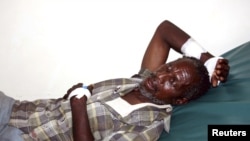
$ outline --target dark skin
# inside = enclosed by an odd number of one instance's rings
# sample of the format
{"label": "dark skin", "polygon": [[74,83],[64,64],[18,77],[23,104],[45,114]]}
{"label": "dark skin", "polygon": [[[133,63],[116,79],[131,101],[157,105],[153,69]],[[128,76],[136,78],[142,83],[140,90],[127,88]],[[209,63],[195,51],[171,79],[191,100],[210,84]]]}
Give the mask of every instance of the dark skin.
{"label": "dark skin", "polygon": [[[165,101],[166,103],[178,105],[188,103],[187,99],[183,98],[180,98],[183,90],[187,88],[190,83],[196,83],[198,79],[195,74],[191,65],[188,65],[188,62],[182,61],[175,61],[171,63],[165,64],[167,60],[169,52],[171,48],[181,53],[181,47],[190,37],[188,34],[175,25],[168,21],[164,21],[159,25],[154,34],[147,48],[142,61],[141,68],[145,68],[148,69],[155,74],[155,75],[143,81],[143,85],[147,91],[151,92],[157,98]],[[80,99],[73,97],[70,99],[72,111],[73,121],[73,137],[75,141],[90,141],[94,140],[89,124],[87,113],[86,98],[85,96]],[[219,59],[217,63],[213,74],[211,83],[213,87],[217,86],[218,81],[221,81],[222,83],[226,82],[230,67],[229,67],[227,59]],[[132,104],[136,104],[146,102],[151,102],[149,99],[140,94],[139,90],[135,90],[121,98]],[[215,57],[208,52],[202,54],[200,59],[204,64],[209,58]],[[82,86],[82,82],[70,88],[64,98],[68,96],[71,91]],[[87,87],[91,92],[92,86]]]}
{"label": "dark skin", "polygon": [[[191,62],[189,60],[185,59],[180,59],[182,60],[175,61],[165,64],[161,65],[152,75],[143,80],[142,85],[146,90],[147,91],[151,93],[153,98],[154,97],[162,101],[166,104],[178,105],[187,103],[188,102],[186,98],[181,98],[186,89],[188,88],[190,84],[197,83],[199,82],[199,78],[197,77],[196,76],[195,68]],[[122,97],[124,99],[131,104],[138,104],[144,102],[152,102],[150,98],[146,98],[140,94],[140,91],[136,90],[135,89],[133,94],[128,94]]]}
{"label": "dark skin", "polygon": [[[87,112],[87,98],[88,97],[84,96],[79,99],[75,97],[72,97],[70,100],[72,112],[72,118],[73,124],[72,122],[73,132],[73,137],[74,141],[93,141],[94,139],[90,127]],[[82,83],[78,83],[70,88],[67,92],[67,94],[62,98],[67,99],[68,95],[75,89],[83,86],[83,84]],[[91,91],[92,91],[92,87],[90,86],[87,88]]]}
{"label": "dark skin", "polygon": [[195,68],[192,63],[191,64],[189,60],[181,59],[183,60],[174,61],[167,64],[165,64],[161,66],[149,77],[145,79],[143,85],[147,90],[149,92],[156,98],[163,101],[167,104],[178,105],[183,104],[188,102],[186,98],[181,98],[183,94],[189,86],[190,85],[194,83],[199,83],[199,79],[196,75]]}
{"label": "dark skin", "polygon": [[86,141],[86,140],[90,141],[94,140],[94,138],[91,132],[89,123],[88,119],[87,110],[86,111],[87,107],[86,101],[87,103],[87,98],[88,97],[84,96],[80,99],[78,99],[74,97],[70,99],[71,106],[72,110],[72,116],[73,126],[72,124],[73,130],[73,137],[75,141]]}

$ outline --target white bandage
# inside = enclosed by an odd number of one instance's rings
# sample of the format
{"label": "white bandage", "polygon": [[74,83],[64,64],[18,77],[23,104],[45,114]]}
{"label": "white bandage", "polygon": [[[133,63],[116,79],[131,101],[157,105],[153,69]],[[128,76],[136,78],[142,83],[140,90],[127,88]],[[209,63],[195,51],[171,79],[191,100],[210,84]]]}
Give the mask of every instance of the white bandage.
{"label": "white bandage", "polygon": [[68,99],[68,101],[71,97],[75,96],[77,96],[75,97],[79,99],[85,95],[87,98],[88,99],[91,95],[90,91],[88,90],[86,86],[85,86],[78,88],[74,90],[69,94]]}
{"label": "white bandage", "polygon": [[192,38],[190,38],[182,45],[181,50],[181,51],[184,55],[185,56],[192,57],[196,57],[194,58],[200,59],[202,53],[206,53],[207,51],[199,44]]}
{"label": "white bandage", "polygon": [[[211,83],[211,79],[214,71],[215,71],[215,67],[217,63],[217,62],[219,59],[223,59],[223,57],[213,57],[209,59],[204,63],[204,64],[208,71],[210,79],[209,79]],[[221,81],[218,81],[218,86],[220,82]]]}
{"label": "white bandage", "polygon": [[[182,45],[181,49],[181,53],[182,52],[184,56],[193,57],[197,58],[195,59],[200,59],[202,53],[206,53],[207,51],[197,42],[192,38],[190,38]],[[209,79],[211,83],[211,79],[214,71],[215,71],[215,67],[217,63],[218,59],[222,59],[222,57],[214,57],[209,59],[204,63],[204,64],[208,71],[209,75],[210,78]],[[217,84],[219,85],[220,81],[219,80]]]}

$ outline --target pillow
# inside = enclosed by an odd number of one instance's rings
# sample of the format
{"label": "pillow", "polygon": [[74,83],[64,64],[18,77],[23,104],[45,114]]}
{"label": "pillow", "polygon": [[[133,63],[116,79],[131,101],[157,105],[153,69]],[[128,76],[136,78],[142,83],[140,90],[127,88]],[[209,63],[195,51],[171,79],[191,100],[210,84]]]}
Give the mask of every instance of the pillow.
{"label": "pillow", "polygon": [[250,41],[249,41],[221,55],[229,60],[230,67],[230,71],[227,83],[222,83],[216,88],[211,88],[206,95],[196,100],[185,105],[179,106],[174,107],[173,112],[171,119],[171,126],[169,134],[164,131],[161,135],[159,141],[206,141],[208,138],[208,125],[243,125],[250,124],[250,71],[250,64],[249,66],[250,58]]}

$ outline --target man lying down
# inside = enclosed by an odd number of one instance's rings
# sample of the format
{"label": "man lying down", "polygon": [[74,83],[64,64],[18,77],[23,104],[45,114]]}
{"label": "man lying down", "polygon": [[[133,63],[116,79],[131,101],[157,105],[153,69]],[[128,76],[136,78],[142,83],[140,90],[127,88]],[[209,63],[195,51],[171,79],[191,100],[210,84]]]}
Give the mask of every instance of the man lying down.
{"label": "man lying down", "polygon": [[[129,141],[133,140],[138,141],[156,141],[163,130],[170,131],[170,120],[172,112],[172,106],[176,106],[186,104],[204,95],[211,86],[216,87],[221,82],[226,82],[230,67],[227,59],[220,57],[213,56],[208,52],[191,37],[177,26],[166,20],[161,23],[157,28],[147,48],[143,57],[139,73],[129,78],[121,78],[111,79],[87,85],[80,83],[72,86],[62,98],[54,99],[40,99],[32,101],[20,101],[7,96],[2,91],[0,94],[0,141],[31,141],[35,140],[58,141],[90,141],[94,140],[101,141]],[[173,49],[182,54],[184,57],[171,62],[166,63],[170,49]]]}

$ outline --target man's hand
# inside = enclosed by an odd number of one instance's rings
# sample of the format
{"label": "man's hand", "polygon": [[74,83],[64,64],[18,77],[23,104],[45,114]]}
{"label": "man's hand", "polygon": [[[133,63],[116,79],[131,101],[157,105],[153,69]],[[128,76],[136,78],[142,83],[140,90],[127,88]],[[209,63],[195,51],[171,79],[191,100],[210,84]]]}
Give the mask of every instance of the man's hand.
{"label": "man's hand", "polygon": [[216,87],[218,85],[219,81],[224,83],[225,81],[226,83],[227,79],[229,73],[230,67],[228,63],[228,60],[223,58],[222,59],[218,59],[218,60],[215,67],[214,71],[211,78],[211,83],[213,87]]}
{"label": "man's hand", "polygon": [[220,57],[215,57],[209,53],[207,52],[202,54],[200,59],[204,64],[208,70],[210,76],[210,80],[211,84],[213,87],[217,87],[220,82],[224,83],[225,81],[226,83],[227,79],[229,73],[230,67],[227,59]]}
{"label": "man's hand", "polygon": [[64,95],[63,99],[68,99],[68,97],[72,91],[78,88],[79,88],[83,87],[83,83],[79,83],[75,85],[74,85],[69,89],[68,90],[66,94]]}

